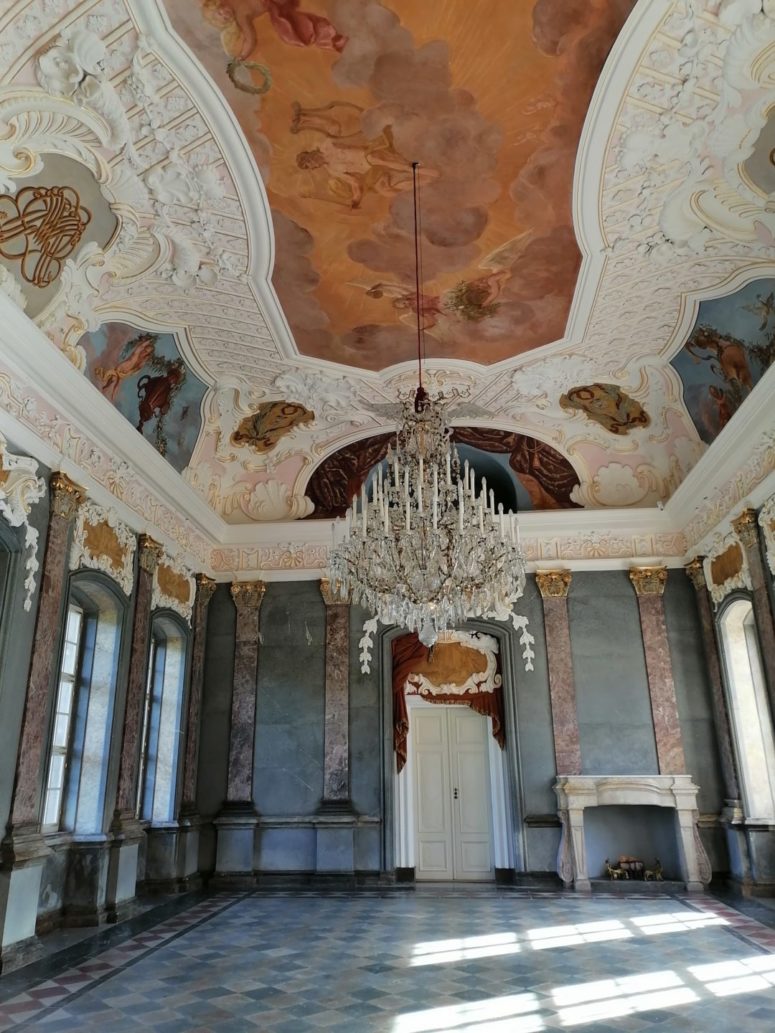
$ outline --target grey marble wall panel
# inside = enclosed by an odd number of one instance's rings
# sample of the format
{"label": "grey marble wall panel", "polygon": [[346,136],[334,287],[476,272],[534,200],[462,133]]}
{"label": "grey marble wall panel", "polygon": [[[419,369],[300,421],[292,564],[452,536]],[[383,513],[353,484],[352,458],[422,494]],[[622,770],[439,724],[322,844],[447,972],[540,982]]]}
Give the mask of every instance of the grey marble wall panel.
{"label": "grey marble wall panel", "polygon": [[636,774],[657,773],[657,759],[637,599],[625,570],[574,574],[568,601],[582,756],[583,774]]}
{"label": "grey marble wall panel", "polygon": [[259,653],[254,778],[254,802],[261,815],[311,815],[318,809],[323,793],[325,654],[325,607],[316,580],[268,584],[260,615],[262,644]]}
{"label": "grey marble wall panel", "polygon": [[664,597],[665,615],[687,771],[699,786],[698,802],[699,810],[704,813],[718,813],[723,806],[724,795],[717,741],[713,720],[710,687],[705,668],[700,625],[694,589],[683,570],[669,570]]}
{"label": "grey marble wall panel", "polygon": [[[380,684],[380,643],[376,638],[370,673],[361,673],[359,641],[363,636],[363,623],[369,616],[359,608],[351,606],[350,653],[350,759],[351,797],[355,813],[380,817],[382,810],[382,734],[386,736],[386,748],[392,752],[392,729],[383,728],[382,688]],[[358,858],[358,840],[356,837],[356,867],[360,869]]]}
{"label": "grey marble wall panel", "polygon": [[213,816],[218,812],[226,796],[226,789],[236,613],[228,584],[218,584],[209,606],[201,718],[201,734],[198,770],[197,803],[199,811],[203,816]]}
{"label": "grey marble wall panel", "polygon": [[311,872],[315,870],[316,831],[313,827],[302,828],[261,828],[257,836],[256,869],[263,872]]}
{"label": "grey marble wall panel", "polygon": [[63,905],[68,865],[68,843],[62,843],[53,847],[43,866],[38,903],[38,915],[41,917],[59,912]]}
{"label": "grey marble wall panel", "polygon": [[[511,631],[512,670],[504,672],[504,693],[512,693],[515,701],[517,744],[509,728],[507,704],[507,749],[513,754],[517,745],[519,752],[519,777],[518,796],[522,802],[522,818],[532,815],[556,812],[556,797],[552,789],[556,777],[549,683],[542,603],[533,578],[529,578],[522,598],[515,605],[513,609],[529,618],[529,630],[535,636],[533,672],[525,672],[517,633]],[[530,868],[540,870],[539,859],[528,856],[527,861]]]}
{"label": "grey marble wall panel", "polygon": [[[0,534],[4,546],[15,548],[8,564],[4,566],[8,573],[0,611],[0,840],[3,836],[9,816],[18,745],[24,705],[41,576],[38,571],[36,588],[29,611],[24,611],[24,586],[25,572],[24,528],[11,529],[3,519],[0,523]],[[32,507],[29,523],[39,531],[38,558],[41,563],[45,548],[49,509],[48,494]],[[39,465],[39,475],[48,480],[49,470]]]}
{"label": "grey marble wall panel", "polygon": [[355,827],[354,832],[354,867],[357,872],[364,872],[375,873],[380,871],[382,866],[382,829],[378,826],[373,827]]}
{"label": "grey marble wall panel", "polygon": [[525,835],[526,854],[527,860],[526,871],[535,872],[557,872],[557,858],[560,842],[561,830],[557,828],[545,827],[526,828]]}

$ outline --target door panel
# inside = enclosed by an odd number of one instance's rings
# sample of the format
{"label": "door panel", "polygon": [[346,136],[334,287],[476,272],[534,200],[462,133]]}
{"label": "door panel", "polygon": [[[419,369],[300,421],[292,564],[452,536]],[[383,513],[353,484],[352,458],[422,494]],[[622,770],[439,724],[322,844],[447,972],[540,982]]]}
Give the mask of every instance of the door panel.
{"label": "door panel", "polygon": [[489,730],[487,720],[466,707],[437,705],[430,709],[413,708],[411,716],[411,744],[416,807],[416,879],[444,879],[487,880],[493,877],[491,835],[491,807],[487,734]]}
{"label": "door panel", "polygon": [[412,735],[416,749],[414,760],[417,846],[416,877],[422,879],[453,879],[452,825],[449,786],[449,758],[445,716],[441,707],[438,714],[434,711],[415,712],[412,718]]}

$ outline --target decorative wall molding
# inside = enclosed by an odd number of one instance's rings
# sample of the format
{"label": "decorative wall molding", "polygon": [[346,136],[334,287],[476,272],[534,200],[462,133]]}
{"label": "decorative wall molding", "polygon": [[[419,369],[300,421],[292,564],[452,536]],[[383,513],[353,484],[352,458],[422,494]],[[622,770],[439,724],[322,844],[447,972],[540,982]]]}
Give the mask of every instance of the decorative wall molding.
{"label": "decorative wall molding", "polygon": [[39,566],[37,551],[39,535],[37,530],[29,524],[29,515],[33,505],[46,495],[46,485],[44,480],[38,476],[38,463],[30,457],[17,455],[9,450],[6,438],[0,432],[0,515],[12,528],[25,527],[25,588],[24,609],[29,612],[36,583],[36,577]]}
{"label": "decorative wall molding", "polygon": [[180,614],[190,625],[196,596],[196,582],[192,572],[165,553],[155,567],[153,579],[152,609],[169,609]]}
{"label": "decorative wall molding", "polygon": [[134,583],[134,560],[137,544],[135,535],[119,518],[114,509],[107,510],[92,501],[87,501],[78,509],[70,556],[70,569],[88,568],[102,571],[115,580],[127,596],[131,596]]}
{"label": "decorative wall molding", "polygon": [[714,603],[717,607],[733,590],[752,590],[752,584],[745,550],[738,537],[733,531],[725,535],[719,535],[703,561],[703,565],[707,586]]}
{"label": "decorative wall molding", "polygon": [[438,644],[454,642],[459,643],[482,654],[486,662],[485,670],[469,675],[464,682],[446,682],[442,684],[433,683],[424,673],[411,674],[403,687],[407,694],[432,695],[436,694],[463,695],[467,693],[491,693],[502,684],[502,678],[498,671],[498,661],[499,647],[497,639],[482,632],[470,632],[454,630],[440,633]]}
{"label": "decorative wall molding", "polygon": [[759,513],[759,523],[762,529],[765,545],[768,564],[772,574],[775,575],[775,494],[764,503]]}

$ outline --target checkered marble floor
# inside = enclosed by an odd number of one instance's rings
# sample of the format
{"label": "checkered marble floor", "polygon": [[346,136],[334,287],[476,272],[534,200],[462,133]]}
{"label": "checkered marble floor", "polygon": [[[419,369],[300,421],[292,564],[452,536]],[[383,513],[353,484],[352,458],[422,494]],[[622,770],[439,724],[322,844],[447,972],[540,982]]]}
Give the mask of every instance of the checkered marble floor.
{"label": "checkered marble floor", "polygon": [[327,1029],[341,1033],[537,1033],[542,1030],[575,1029],[605,1033],[656,1030],[666,1033],[743,1033],[775,1029],[775,932],[711,897],[619,897],[497,892],[451,893],[429,887],[412,892],[224,894],[210,898],[78,966],[30,987],[0,1004],[0,1029],[46,1033],[116,1033],[153,1030],[157,1033],[308,1033]]}

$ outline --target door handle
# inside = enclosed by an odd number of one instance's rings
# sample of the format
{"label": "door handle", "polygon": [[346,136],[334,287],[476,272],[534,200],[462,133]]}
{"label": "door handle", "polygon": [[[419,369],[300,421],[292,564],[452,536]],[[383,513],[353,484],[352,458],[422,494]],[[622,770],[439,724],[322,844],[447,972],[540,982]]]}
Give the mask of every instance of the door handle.
{"label": "door handle", "polygon": [[458,789],[456,786],[453,791],[453,799],[457,800],[458,798]]}

